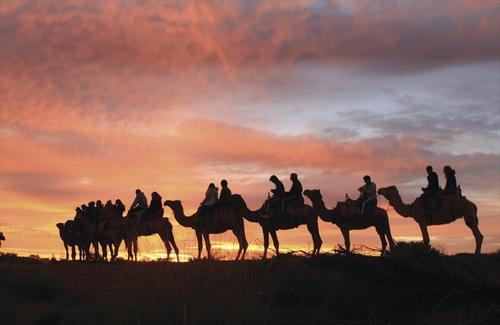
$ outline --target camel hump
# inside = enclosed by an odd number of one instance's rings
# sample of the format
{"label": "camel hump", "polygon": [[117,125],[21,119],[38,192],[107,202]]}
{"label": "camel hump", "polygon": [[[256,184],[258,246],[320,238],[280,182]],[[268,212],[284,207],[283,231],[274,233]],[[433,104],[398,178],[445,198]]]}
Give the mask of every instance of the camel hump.
{"label": "camel hump", "polygon": [[232,194],[231,197],[231,201],[234,202],[238,202],[242,200],[242,196],[239,194]]}

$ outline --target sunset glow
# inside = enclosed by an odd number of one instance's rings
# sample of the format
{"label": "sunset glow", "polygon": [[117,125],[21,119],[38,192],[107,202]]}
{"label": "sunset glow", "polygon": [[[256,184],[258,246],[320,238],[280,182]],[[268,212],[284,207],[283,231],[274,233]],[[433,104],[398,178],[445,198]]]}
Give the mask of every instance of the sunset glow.
{"label": "sunset glow", "polygon": [[[405,203],[410,203],[427,184],[425,166],[433,165],[444,188],[443,165],[454,166],[463,193],[478,206],[479,226],[484,236],[483,253],[500,250],[500,2],[496,1],[330,1],[238,1],[213,2],[107,1],[1,1],[0,6],[0,230],[6,237],[0,251],[63,258],[64,249],[55,224],[75,217],[74,208],[90,201],[120,198],[128,208],[134,198],[134,190],[139,187],[148,197],[155,190],[165,199],[181,200],[187,215],[195,212],[209,183],[227,179],[232,192],[241,194],[252,210],[261,206],[272,186],[268,179],[274,173],[290,188],[289,173],[297,173],[305,189],[320,189],[329,209],[348,194],[355,198],[363,176],[369,174],[378,187],[397,185]],[[429,227],[432,244],[450,254],[474,251],[474,238],[462,219],[451,224]],[[194,230],[179,226],[168,207],[164,214],[171,221],[183,262],[197,254]],[[402,217],[389,208],[390,226],[396,240],[421,240],[420,228],[414,220]],[[313,243],[305,226],[278,233],[283,250],[311,250]],[[233,259],[239,246],[232,232],[211,236],[215,256]],[[324,252],[331,251],[344,241],[337,226],[319,222]],[[245,221],[250,257],[258,257],[262,250],[262,232],[259,225]],[[151,259],[166,257],[159,237],[140,238],[141,257]],[[352,245],[378,248],[380,244],[374,228],[351,232]],[[388,208],[388,202],[379,196],[379,207]]]}

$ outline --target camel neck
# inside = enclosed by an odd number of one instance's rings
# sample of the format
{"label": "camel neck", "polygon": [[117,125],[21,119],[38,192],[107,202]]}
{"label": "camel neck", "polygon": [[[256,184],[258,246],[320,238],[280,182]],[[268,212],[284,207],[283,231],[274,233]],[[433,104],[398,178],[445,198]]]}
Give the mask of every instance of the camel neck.
{"label": "camel neck", "polygon": [[318,215],[321,219],[322,220],[326,222],[334,222],[334,216],[333,209],[330,210],[326,208],[326,206],[323,199],[319,199],[315,200],[311,200],[314,209]]}
{"label": "camel neck", "polygon": [[194,228],[194,224],[191,218],[187,217],[184,212],[184,210],[182,206],[176,208],[171,210],[173,210],[174,217],[179,224],[184,227],[189,227]]}
{"label": "camel neck", "polygon": [[397,213],[401,215],[406,217],[410,217],[411,211],[411,205],[407,204],[405,204],[402,200],[401,196],[399,194],[395,194],[389,199],[389,203],[393,206]]}

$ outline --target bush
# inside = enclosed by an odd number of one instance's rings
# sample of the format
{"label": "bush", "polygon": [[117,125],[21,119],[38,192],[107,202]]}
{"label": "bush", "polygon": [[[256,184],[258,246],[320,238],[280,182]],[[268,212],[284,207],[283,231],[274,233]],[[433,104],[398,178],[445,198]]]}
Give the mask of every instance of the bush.
{"label": "bush", "polygon": [[441,256],[444,254],[437,249],[431,246],[426,245],[422,242],[410,241],[412,242],[398,242],[397,246],[392,249],[388,254],[389,257],[408,257],[420,255],[435,256]]}

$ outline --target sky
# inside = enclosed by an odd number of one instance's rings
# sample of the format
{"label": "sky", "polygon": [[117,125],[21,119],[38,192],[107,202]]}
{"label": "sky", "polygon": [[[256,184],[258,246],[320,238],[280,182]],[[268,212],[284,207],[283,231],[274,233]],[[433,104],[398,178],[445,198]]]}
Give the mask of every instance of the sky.
{"label": "sky", "polygon": [[[157,190],[164,199],[180,199],[188,213],[195,211],[209,183],[227,179],[232,192],[241,194],[252,209],[259,208],[272,186],[268,179],[274,173],[290,188],[289,174],[296,171],[305,189],[321,189],[328,207],[332,207],[348,193],[354,198],[365,174],[370,174],[378,187],[397,185],[405,202],[410,203],[426,185],[426,165],[433,165],[444,188],[443,165],[452,165],[465,195],[478,205],[479,226],[485,237],[483,252],[500,250],[500,24],[500,1],[194,1],[180,2],[142,1],[4,1],[0,2],[0,229],[7,238],[0,249],[24,255],[62,256],[63,248],[55,224],[74,217],[74,207],[93,200],[120,199],[129,206],[138,187],[148,195]],[[432,243],[447,253],[473,252],[474,242],[471,232],[460,219],[451,224],[429,228]],[[419,225],[389,209],[390,223],[396,240],[420,240]],[[311,249],[313,243],[304,226],[294,230],[279,232],[282,249]],[[174,233],[184,256],[194,255],[196,243],[194,232],[177,224],[168,208],[164,212],[174,225]],[[343,243],[338,227],[320,222],[320,231],[326,252]],[[232,256],[237,245],[234,237],[228,233],[212,236],[218,256]],[[380,247],[374,228],[351,232],[351,242],[356,246]],[[164,256],[160,240],[152,237],[139,241],[143,256]],[[252,253],[262,250],[262,234],[258,225],[245,222]],[[387,200],[379,197],[379,207],[388,208]]]}

